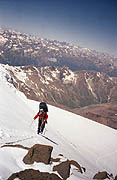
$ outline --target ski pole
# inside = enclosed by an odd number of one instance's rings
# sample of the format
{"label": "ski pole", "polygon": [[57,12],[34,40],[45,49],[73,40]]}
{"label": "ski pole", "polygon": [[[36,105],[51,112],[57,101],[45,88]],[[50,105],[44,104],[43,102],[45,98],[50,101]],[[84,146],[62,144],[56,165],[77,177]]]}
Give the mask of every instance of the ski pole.
{"label": "ski pole", "polygon": [[42,134],[46,135],[45,134],[47,130],[48,129],[44,128],[44,133]]}

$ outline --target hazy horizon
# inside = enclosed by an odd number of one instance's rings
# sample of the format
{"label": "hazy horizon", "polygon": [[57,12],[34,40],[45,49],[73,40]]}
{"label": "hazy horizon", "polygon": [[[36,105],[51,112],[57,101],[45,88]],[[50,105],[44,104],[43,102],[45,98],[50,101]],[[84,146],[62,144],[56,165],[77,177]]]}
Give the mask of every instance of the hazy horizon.
{"label": "hazy horizon", "polygon": [[2,27],[10,29],[14,29],[21,32],[29,34],[38,36],[41,38],[46,38],[52,40],[64,41],[71,44],[76,45],[94,50],[111,54],[117,56],[117,20],[116,22],[117,16],[117,0],[63,0],[59,1],[55,0],[48,1],[36,0],[23,0],[19,1],[11,0],[0,0],[0,27]]}

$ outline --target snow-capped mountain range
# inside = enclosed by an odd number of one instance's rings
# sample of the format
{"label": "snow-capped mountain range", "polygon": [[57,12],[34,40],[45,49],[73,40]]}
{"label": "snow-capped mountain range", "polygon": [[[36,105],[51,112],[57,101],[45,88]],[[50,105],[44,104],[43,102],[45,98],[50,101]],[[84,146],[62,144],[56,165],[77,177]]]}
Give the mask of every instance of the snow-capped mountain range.
{"label": "snow-capped mountain range", "polygon": [[[12,79],[8,79],[14,86],[25,94],[28,98],[39,101],[46,100],[50,104],[52,104],[79,114],[109,126],[113,128],[117,129],[117,119],[115,115],[117,110],[117,58],[108,54],[100,53],[86,48],[82,48],[78,46],[74,46],[64,42],[53,41],[36,37],[11,30],[0,28],[0,63],[9,64],[3,67],[10,72],[11,78]],[[86,106],[92,105],[93,104],[100,104],[97,106],[92,106],[88,108]],[[77,109],[81,107],[85,107],[85,109]]]}
{"label": "snow-capped mountain range", "polygon": [[[39,135],[36,135],[37,127],[37,120],[34,121],[33,118],[38,111],[39,102],[33,101],[28,99],[10,83],[12,80],[10,73],[6,70],[4,66],[0,66],[0,132],[0,180],[7,180],[13,173],[22,171],[26,169],[34,169],[39,170],[42,172],[56,173],[56,174],[60,179],[64,179],[57,172],[53,172],[53,166],[68,159],[77,161],[80,166],[85,168],[85,172],[81,172],[73,165],[71,166],[70,173],[68,180],[92,180],[95,174],[99,172],[106,172],[110,175],[109,178],[114,180],[117,173],[117,132],[113,129],[87,119],[80,116],[52,106],[48,105],[49,109],[48,116],[49,114],[48,123],[46,126],[45,136],[54,141],[53,142],[46,139]],[[47,165],[43,163],[36,162],[27,166],[23,161],[24,156],[27,154],[28,150],[26,149],[22,149],[21,146],[16,147],[11,146],[16,144],[24,146],[31,147],[35,144],[39,144],[50,145],[53,147],[52,157],[54,158],[59,157],[59,162],[53,162]],[[59,154],[64,154],[61,158],[60,157]],[[19,180],[18,176],[14,180]],[[6,144],[8,146],[2,146]],[[109,179],[105,177],[104,179]]]}
{"label": "snow-capped mountain range", "polygon": [[105,72],[110,75],[113,76],[117,76],[117,57],[115,57],[105,53],[101,53],[94,51],[96,50],[91,50],[87,48],[83,48],[78,46],[70,45],[69,43],[47,40],[49,39],[44,39],[37,37],[25,34],[11,30],[6,30],[1,28],[0,31],[0,62],[4,64],[15,65],[15,66],[20,65],[26,65],[45,66],[49,65],[52,66],[61,66],[65,65],[69,67],[72,70],[95,70],[101,72]]}
{"label": "snow-capped mountain range", "polygon": [[[20,67],[5,65],[2,64],[1,67],[4,67],[11,76],[7,76],[7,80],[12,84],[19,90],[25,94],[29,99],[40,101],[45,101],[49,103],[71,111],[76,113],[79,112],[78,108],[96,104],[102,104],[104,112],[107,114],[103,116],[104,113],[101,113],[95,111],[95,113],[92,112],[85,114],[85,116],[92,119],[109,126],[113,128],[117,129],[117,123],[115,113],[117,109],[116,103],[117,101],[117,78],[110,77],[106,74],[101,72],[91,71],[75,71],[75,72],[71,70],[67,67],[51,67],[49,66],[37,68],[33,66],[20,66]],[[109,107],[108,106],[108,111],[104,109],[104,103],[111,103]],[[85,110],[80,109],[80,114]]]}

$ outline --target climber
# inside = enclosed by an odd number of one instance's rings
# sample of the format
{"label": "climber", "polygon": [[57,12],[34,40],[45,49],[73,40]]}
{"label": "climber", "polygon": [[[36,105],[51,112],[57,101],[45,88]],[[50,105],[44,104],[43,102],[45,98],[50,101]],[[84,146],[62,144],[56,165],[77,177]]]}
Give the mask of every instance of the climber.
{"label": "climber", "polygon": [[38,116],[39,118],[38,123],[38,127],[37,134],[42,133],[43,133],[44,127],[45,129],[45,125],[47,122],[48,116],[47,111],[48,113],[48,108],[45,102],[41,102],[39,106],[39,111],[35,116],[33,119],[35,120]]}

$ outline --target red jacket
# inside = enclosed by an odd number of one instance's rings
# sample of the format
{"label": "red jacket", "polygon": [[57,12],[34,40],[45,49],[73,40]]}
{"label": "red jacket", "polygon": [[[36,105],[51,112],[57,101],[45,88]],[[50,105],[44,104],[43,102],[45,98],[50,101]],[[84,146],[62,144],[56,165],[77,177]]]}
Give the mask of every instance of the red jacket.
{"label": "red jacket", "polygon": [[44,117],[45,120],[49,119],[48,118],[47,112],[46,114],[41,113],[40,115],[39,112],[35,115],[34,120],[38,117]]}

